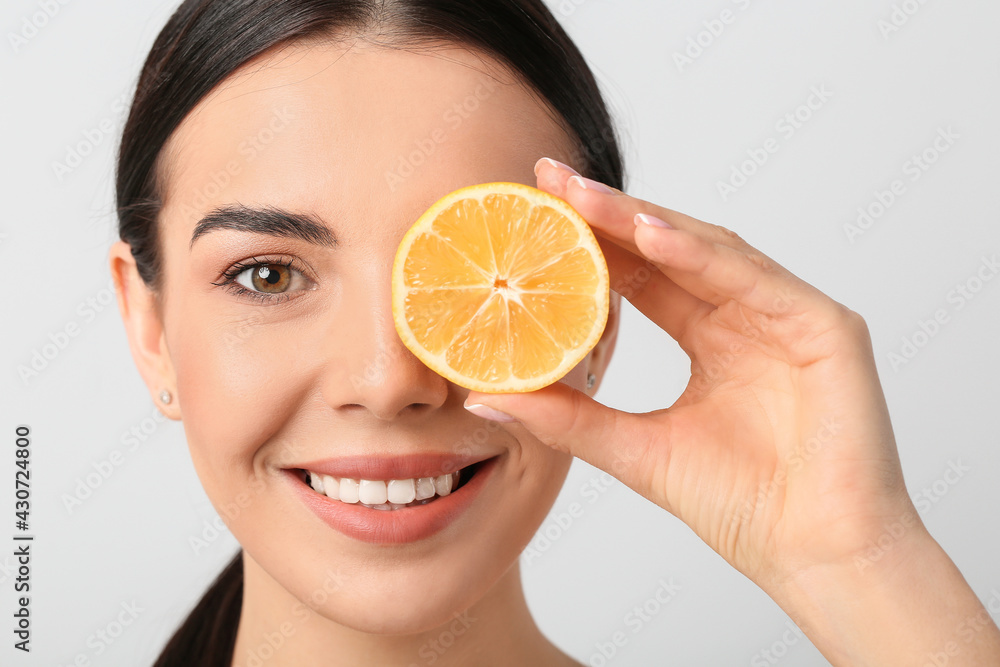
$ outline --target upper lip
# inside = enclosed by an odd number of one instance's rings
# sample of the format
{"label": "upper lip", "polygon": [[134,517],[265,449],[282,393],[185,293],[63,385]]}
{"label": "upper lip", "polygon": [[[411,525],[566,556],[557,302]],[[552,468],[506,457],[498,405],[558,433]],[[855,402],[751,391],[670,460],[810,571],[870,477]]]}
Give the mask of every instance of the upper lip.
{"label": "upper lip", "polygon": [[420,453],[386,456],[360,455],[321,459],[299,464],[292,467],[340,478],[378,480],[406,479],[424,477],[434,477],[455,472],[470,465],[492,458],[493,454],[460,454],[452,453]]}

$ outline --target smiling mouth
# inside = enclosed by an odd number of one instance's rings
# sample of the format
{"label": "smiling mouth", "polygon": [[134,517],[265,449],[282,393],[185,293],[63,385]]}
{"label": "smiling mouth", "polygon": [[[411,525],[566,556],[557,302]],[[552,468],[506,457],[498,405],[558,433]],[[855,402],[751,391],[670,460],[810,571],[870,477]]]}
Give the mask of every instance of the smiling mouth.
{"label": "smiling mouth", "polygon": [[468,466],[452,473],[431,477],[385,480],[375,480],[340,478],[303,469],[298,469],[299,478],[315,492],[332,500],[343,503],[360,505],[371,509],[392,511],[424,505],[451,494],[466,484],[484,464],[493,459],[487,459]]}

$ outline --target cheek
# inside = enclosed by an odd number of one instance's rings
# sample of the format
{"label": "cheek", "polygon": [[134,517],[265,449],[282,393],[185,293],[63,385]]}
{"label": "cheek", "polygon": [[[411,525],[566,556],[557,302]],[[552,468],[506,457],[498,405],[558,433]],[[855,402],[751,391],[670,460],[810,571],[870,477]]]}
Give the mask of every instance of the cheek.
{"label": "cheek", "polygon": [[177,390],[182,419],[195,467],[210,493],[221,484],[238,480],[245,484],[247,477],[262,472],[255,469],[256,454],[268,441],[277,439],[306,392],[310,375],[309,360],[300,352],[310,346],[301,344],[301,332],[288,325],[261,322],[260,317],[250,316],[213,321],[211,311],[181,313],[174,321],[189,323],[168,336],[177,379]]}

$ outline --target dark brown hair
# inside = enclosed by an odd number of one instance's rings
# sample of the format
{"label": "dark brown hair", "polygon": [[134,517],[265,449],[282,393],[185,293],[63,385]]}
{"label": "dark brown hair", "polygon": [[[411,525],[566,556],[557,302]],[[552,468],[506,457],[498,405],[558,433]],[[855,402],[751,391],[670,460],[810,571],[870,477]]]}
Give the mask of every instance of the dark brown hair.
{"label": "dark brown hair", "polygon": [[[511,70],[545,101],[576,142],[574,166],[588,176],[623,190],[623,166],[614,127],[595,80],[582,55],[541,0],[187,0],[180,5],[156,39],[142,69],[123,134],[118,157],[116,187],[120,239],[129,243],[141,277],[149,288],[160,290],[161,272],[157,227],[162,195],[157,165],[164,144],[189,112],[211,90],[248,61],[277,46],[301,40],[375,34],[388,45],[402,47],[444,42],[480,50]],[[230,666],[242,595],[242,562],[238,553],[170,640],[157,661],[156,666]]]}

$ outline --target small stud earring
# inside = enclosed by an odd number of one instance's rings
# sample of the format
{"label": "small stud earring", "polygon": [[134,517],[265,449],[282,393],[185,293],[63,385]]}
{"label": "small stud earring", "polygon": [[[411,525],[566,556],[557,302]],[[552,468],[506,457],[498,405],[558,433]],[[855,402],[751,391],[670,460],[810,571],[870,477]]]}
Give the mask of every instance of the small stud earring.
{"label": "small stud earring", "polygon": [[592,373],[588,373],[587,378],[587,382],[586,386],[588,390],[593,388],[596,382],[596,376]]}
{"label": "small stud earring", "polygon": [[171,393],[168,390],[164,389],[160,392],[159,396],[160,402],[166,405],[171,403],[172,397]]}

